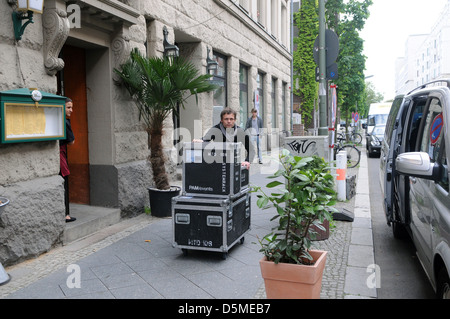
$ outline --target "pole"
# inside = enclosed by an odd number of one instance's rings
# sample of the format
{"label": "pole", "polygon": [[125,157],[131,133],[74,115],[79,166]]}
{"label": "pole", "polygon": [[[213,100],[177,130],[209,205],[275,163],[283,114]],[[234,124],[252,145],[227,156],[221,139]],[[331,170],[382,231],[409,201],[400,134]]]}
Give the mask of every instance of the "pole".
{"label": "pole", "polygon": [[327,79],[326,75],[327,71],[326,58],[326,51],[325,10],[325,0],[319,0],[319,70],[320,74],[319,85],[319,115],[320,121],[319,126],[319,136],[328,136],[328,128],[327,105]]}

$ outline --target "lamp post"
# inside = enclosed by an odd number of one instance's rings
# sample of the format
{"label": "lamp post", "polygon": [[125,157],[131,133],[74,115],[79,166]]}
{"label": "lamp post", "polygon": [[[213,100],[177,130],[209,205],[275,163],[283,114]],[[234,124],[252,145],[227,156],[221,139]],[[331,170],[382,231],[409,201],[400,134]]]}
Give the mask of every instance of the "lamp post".
{"label": "lamp post", "polygon": [[175,44],[171,44],[168,42],[168,38],[167,38],[169,33],[167,28],[165,25],[163,28],[164,41],[163,39],[164,51],[164,56],[167,57],[178,57],[179,55],[179,49]]}
{"label": "lamp post", "polygon": [[218,62],[210,58],[210,51],[211,51],[208,46],[207,51],[207,71],[210,75],[212,70],[213,72],[218,69]]}
{"label": "lamp post", "polygon": [[[23,34],[25,29],[30,23],[34,23],[33,18],[33,14],[36,13],[42,14],[43,12],[44,0],[17,0],[17,9],[12,14],[13,23],[15,39],[18,41],[21,40]],[[27,20],[23,25],[22,20]]]}

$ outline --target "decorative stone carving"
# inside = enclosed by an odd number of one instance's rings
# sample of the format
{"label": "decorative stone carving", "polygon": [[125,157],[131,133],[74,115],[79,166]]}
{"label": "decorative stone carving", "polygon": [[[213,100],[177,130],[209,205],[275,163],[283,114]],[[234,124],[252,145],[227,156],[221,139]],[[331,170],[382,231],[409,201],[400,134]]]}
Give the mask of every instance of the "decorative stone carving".
{"label": "decorative stone carving", "polygon": [[56,8],[47,8],[44,10],[42,24],[43,22],[44,44],[44,64],[47,74],[51,75],[55,75],[56,73],[64,68],[64,61],[57,57],[69,34],[70,26],[66,11]]}
{"label": "decorative stone carving", "polygon": [[[129,41],[122,36],[124,35],[119,35],[113,39],[111,48],[114,55],[114,68],[119,68],[122,64],[126,62],[129,57],[131,50]],[[114,71],[113,73],[113,79],[116,83],[120,82],[120,78]]]}

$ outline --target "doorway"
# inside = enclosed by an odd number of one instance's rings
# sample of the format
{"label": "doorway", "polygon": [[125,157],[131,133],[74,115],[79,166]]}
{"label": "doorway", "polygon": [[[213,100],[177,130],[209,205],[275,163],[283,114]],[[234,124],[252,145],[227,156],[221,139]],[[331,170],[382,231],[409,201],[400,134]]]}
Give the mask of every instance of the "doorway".
{"label": "doorway", "polygon": [[89,160],[88,125],[87,102],[86,67],[86,50],[82,48],[65,45],[60,53],[65,62],[65,66],[58,76],[58,91],[63,95],[73,100],[73,112],[70,118],[72,128],[75,138],[75,143],[68,147],[68,160],[70,172],[69,182],[70,202],[80,204],[90,204],[90,183]]}

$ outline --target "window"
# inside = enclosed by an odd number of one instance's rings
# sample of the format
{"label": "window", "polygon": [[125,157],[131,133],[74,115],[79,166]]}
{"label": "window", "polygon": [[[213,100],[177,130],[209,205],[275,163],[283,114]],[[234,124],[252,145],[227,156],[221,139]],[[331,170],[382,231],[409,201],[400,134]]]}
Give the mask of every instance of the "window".
{"label": "window", "polygon": [[271,0],[271,33],[273,37],[278,38],[278,0]]}
{"label": "window", "polygon": [[[388,145],[390,145],[391,137],[394,126],[396,119],[398,113],[402,104],[402,98],[399,98],[394,100],[388,119],[386,123],[385,132],[385,138]],[[409,100],[405,102],[409,104]]]}
{"label": "window", "polygon": [[243,128],[245,128],[246,121],[249,116],[248,101],[248,67],[244,65],[243,66],[241,63],[239,72],[240,86],[240,98],[239,96],[240,104],[240,122],[239,126]]}
{"label": "window", "polygon": [[248,13],[249,11],[249,0],[239,0],[239,6],[243,9]]}
{"label": "window", "polygon": [[441,103],[438,99],[435,98],[431,100],[425,119],[424,117],[425,123],[424,124],[422,137],[420,145],[420,151],[428,153],[432,161],[436,161],[440,152],[441,147],[441,143],[443,139],[444,134],[443,133],[444,120]]}
{"label": "window", "polygon": [[411,152],[416,150],[416,142],[418,137],[418,133],[421,121],[423,116],[423,112],[426,104],[426,99],[419,99],[413,101],[412,111],[410,116],[411,118],[409,122],[410,124],[407,131],[408,132],[406,136],[408,137],[406,140],[405,151],[407,152],[411,151]]}
{"label": "window", "polygon": [[264,95],[264,84],[263,86],[264,80],[264,74],[258,72],[257,79],[257,90],[258,104],[255,100],[255,105],[258,110],[258,114],[264,123],[265,123],[265,114],[264,110],[265,106]]}
{"label": "window", "polygon": [[423,132],[420,147],[420,151],[428,153],[432,161],[441,165],[441,177],[438,184],[448,192],[449,191],[448,170],[447,156],[445,151],[444,120],[442,105],[439,99],[433,98],[430,103],[427,111],[423,128]]}
{"label": "window", "polygon": [[271,94],[272,110],[272,128],[277,128],[278,126],[278,122],[277,103],[277,94],[276,96],[277,79],[273,78],[272,79],[272,90]]}
{"label": "window", "polygon": [[257,21],[260,25],[265,26],[266,24],[266,1],[264,0],[257,0]]}
{"label": "window", "polygon": [[441,152],[441,156],[438,160],[438,162],[441,166],[442,167],[441,172],[441,176],[440,181],[437,183],[442,187],[448,192],[449,192],[449,188],[448,171],[448,166],[446,153],[445,148],[445,137],[442,137],[443,140],[441,144],[442,145]]}
{"label": "window", "polygon": [[226,56],[220,54],[213,51],[213,59],[218,62],[218,68],[214,71],[213,78],[214,83],[220,87],[214,92],[214,96],[213,100],[214,106],[220,106],[227,107],[227,60]]}
{"label": "window", "polygon": [[286,124],[286,107],[287,109],[286,100],[286,96],[287,84],[283,82],[282,87],[282,110],[281,114],[282,126],[282,130],[287,131]]}

